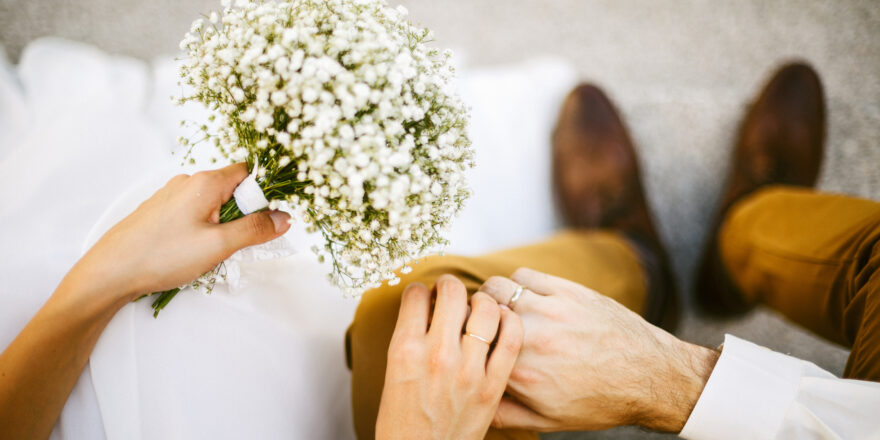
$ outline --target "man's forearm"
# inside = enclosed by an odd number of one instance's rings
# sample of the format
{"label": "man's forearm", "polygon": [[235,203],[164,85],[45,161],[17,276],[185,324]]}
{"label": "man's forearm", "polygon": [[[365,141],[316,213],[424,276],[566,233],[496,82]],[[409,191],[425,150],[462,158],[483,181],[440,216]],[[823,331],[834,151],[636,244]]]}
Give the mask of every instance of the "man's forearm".
{"label": "man's forearm", "polygon": [[71,272],[50,298],[9,346],[0,355],[0,425],[4,439],[25,439],[48,438],[69,395],[80,375],[99,336],[116,311],[126,303],[129,299],[96,290],[105,288],[95,285],[91,291],[86,291],[86,280],[79,274]]}

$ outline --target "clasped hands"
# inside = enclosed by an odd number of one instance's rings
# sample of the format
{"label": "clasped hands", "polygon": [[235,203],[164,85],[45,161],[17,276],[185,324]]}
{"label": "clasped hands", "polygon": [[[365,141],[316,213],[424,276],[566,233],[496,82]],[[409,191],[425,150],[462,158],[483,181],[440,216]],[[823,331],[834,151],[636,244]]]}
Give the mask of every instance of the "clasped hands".
{"label": "clasped hands", "polygon": [[[432,309],[432,292],[419,283],[408,286],[403,295],[398,320],[389,348],[386,378],[377,423],[377,438],[483,438],[490,425],[499,428],[521,428],[545,432],[567,430],[598,430],[624,425],[637,425],[660,431],[680,432],[700,395],[719,355],[716,351],[686,343],[651,324],[613,300],[576,283],[528,269],[518,269],[510,278],[492,277],[470,299],[470,314],[465,286],[453,276],[442,276],[435,285],[436,299]],[[521,285],[524,289],[511,309],[506,306]]]}

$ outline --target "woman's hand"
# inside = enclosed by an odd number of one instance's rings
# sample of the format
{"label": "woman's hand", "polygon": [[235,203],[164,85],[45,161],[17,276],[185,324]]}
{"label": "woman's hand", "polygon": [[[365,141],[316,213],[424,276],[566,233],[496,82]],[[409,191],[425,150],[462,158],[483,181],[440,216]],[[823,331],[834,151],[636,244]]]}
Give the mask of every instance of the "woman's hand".
{"label": "woman's hand", "polygon": [[270,240],[284,233],[289,227],[287,214],[279,212],[259,212],[223,225],[218,224],[219,209],[231,197],[235,187],[247,176],[246,165],[236,164],[219,170],[175,177],[130,215],[108,231],[64,278],[54,293],[11,344],[0,355],[0,430],[4,439],[31,439],[48,437],[101,332],[120,308],[141,294],[165,290],[182,285],[198,277],[240,248]]}
{"label": "woman's hand", "polygon": [[241,248],[270,240],[281,235],[289,229],[289,215],[279,211],[262,211],[225,224],[219,224],[219,209],[231,197],[236,186],[248,175],[246,165],[242,163],[216,170],[176,176],[132,213],[109,230],[82,259],[71,272],[75,275],[88,278],[93,283],[106,283],[110,289],[130,300],[140,295],[181,286],[197,278]]}
{"label": "woman's hand", "polygon": [[574,282],[527,269],[519,269],[510,278],[492,277],[479,289],[506,305],[519,285],[525,288],[512,308],[522,319],[525,330],[523,347],[509,381],[508,391],[514,399],[504,398],[493,426],[531,429],[540,431],[597,430],[623,425],[638,425],[656,430],[675,432],[680,431],[699,397],[718,357],[715,351],[684,342],[654,326],[613,300]]}
{"label": "woman's hand", "polygon": [[[453,276],[445,275],[437,281],[433,318],[431,314],[432,293],[420,283],[408,286],[403,295],[397,323],[389,348],[386,376],[376,428],[377,439],[483,439],[495,414],[522,343],[522,328],[519,318],[507,308],[501,307],[485,293],[477,293],[470,299],[471,311],[468,318],[468,301],[465,286]],[[493,349],[489,344],[498,337]]]}

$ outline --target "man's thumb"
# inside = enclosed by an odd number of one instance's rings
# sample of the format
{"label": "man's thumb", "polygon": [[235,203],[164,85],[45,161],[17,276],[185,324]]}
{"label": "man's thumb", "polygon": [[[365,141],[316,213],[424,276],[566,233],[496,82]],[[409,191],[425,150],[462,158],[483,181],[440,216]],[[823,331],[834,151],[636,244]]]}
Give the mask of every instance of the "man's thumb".
{"label": "man's thumb", "polygon": [[221,225],[228,238],[225,240],[226,246],[232,247],[227,251],[234,252],[242,248],[266,242],[279,236],[286,232],[290,227],[289,221],[290,215],[281,211],[260,211]]}

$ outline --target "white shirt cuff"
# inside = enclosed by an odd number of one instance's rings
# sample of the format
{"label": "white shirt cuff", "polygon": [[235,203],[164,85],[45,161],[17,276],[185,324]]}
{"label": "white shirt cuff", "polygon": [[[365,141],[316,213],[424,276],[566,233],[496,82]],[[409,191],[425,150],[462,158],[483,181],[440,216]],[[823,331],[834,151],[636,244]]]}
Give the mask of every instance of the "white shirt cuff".
{"label": "white shirt cuff", "polygon": [[[806,369],[817,370],[808,362],[779,353],[727,334],[725,339],[721,355],[697,403],[679,436],[688,439],[764,439],[773,438],[780,428],[789,407],[796,397],[801,379]],[[830,377],[835,376],[822,371]]]}

